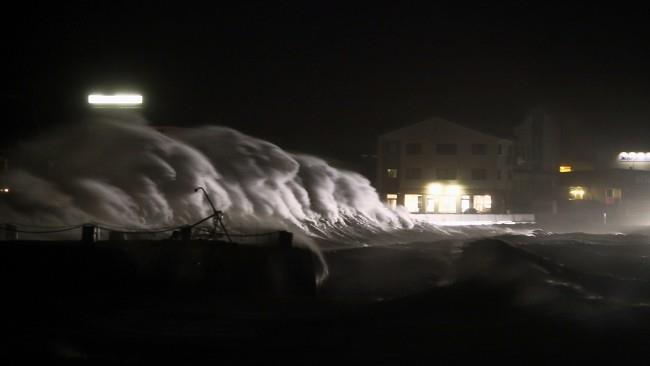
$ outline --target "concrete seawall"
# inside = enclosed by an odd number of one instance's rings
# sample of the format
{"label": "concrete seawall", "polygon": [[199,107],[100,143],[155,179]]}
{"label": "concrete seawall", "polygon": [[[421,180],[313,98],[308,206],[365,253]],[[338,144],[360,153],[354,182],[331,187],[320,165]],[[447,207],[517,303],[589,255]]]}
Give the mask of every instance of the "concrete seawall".
{"label": "concrete seawall", "polygon": [[534,214],[411,214],[411,218],[415,220],[440,225],[479,225],[502,224],[528,224],[536,222]]}

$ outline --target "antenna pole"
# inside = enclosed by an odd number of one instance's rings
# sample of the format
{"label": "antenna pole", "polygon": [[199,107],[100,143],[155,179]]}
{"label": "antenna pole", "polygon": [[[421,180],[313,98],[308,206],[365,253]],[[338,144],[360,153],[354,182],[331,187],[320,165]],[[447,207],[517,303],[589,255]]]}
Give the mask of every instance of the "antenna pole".
{"label": "antenna pole", "polygon": [[216,229],[217,224],[220,226],[227,238],[229,242],[233,242],[222,220],[223,216],[223,212],[216,209],[206,190],[202,187],[198,187],[193,191],[197,192],[200,190],[203,192],[204,196],[207,200],[213,211],[214,225]]}

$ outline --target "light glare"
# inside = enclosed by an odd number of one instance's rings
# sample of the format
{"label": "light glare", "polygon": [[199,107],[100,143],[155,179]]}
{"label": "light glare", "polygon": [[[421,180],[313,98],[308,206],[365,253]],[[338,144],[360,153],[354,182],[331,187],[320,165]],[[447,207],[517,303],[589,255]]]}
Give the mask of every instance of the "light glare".
{"label": "light glare", "polygon": [[142,95],[136,94],[120,94],[110,95],[96,94],[92,94],[88,96],[88,103],[92,105],[103,106],[137,106],[142,104],[143,100]]}
{"label": "light glare", "polygon": [[584,198],[585,193],[586,193],[584,188],[579,186],[575,187],[570,187],[569,190],[570,200],[583,200]]}
{"label": "light glare", "polygon": [[461,194],[462,190],[462,188],[458,185],[450,185],[446,186],[445,192],[447,195],[454,196],[458,196]]}
{"label": "light glare", "polygon": [[443,188],[442,184],[436,183],[430,183],[427,187],[427,193],[433,195],[438,195],[442,193],[443,189]]}

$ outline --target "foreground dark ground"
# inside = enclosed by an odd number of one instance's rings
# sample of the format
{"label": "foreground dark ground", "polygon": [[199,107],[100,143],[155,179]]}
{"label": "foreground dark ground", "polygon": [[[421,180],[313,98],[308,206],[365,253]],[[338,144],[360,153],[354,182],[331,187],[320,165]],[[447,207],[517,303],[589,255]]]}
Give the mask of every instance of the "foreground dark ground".
{"label": "foreground dark ground", "polygon": [[413,364],[487,362],[560,364],[598,362],[625,364],[645,364],[649,353],[650,313],[645,306],[631,306],[613,301],[605,303],[577,296],[570,288],[543,287],[545,276],[588,282],[584,275],[516,250],[500,241],[486,240],[472,245],[460,254],[455,249],[459,243],[448,242],[340,250],[326,252],[331,275],[314,297],[265,297],[202,292],[98,291],[88,288],[73,293],[35,292],[23,289],[17,293],[6,293],[3,301],[6,306],[2,319],[8,340],[3,345],[2,356],[5,360],[77,363],[137,364],[155,362],[186,364],[331,364],[349,361],[366,364]]}

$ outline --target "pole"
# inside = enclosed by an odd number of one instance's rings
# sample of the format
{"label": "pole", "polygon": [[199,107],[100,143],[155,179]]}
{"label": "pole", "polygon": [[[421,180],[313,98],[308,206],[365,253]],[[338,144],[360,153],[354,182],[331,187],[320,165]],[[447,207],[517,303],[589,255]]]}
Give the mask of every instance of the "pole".
{"label": "pole", "polygon": [[204,192],[204,196],[207,200],[213,211],[215,231],[218,224],[221,227],[229,242],[232,242],[232,240],[222,220],[223,212],[216,209],[207,192],[203,187],[198,187],[193,191],[197,192],[200,190]]}

